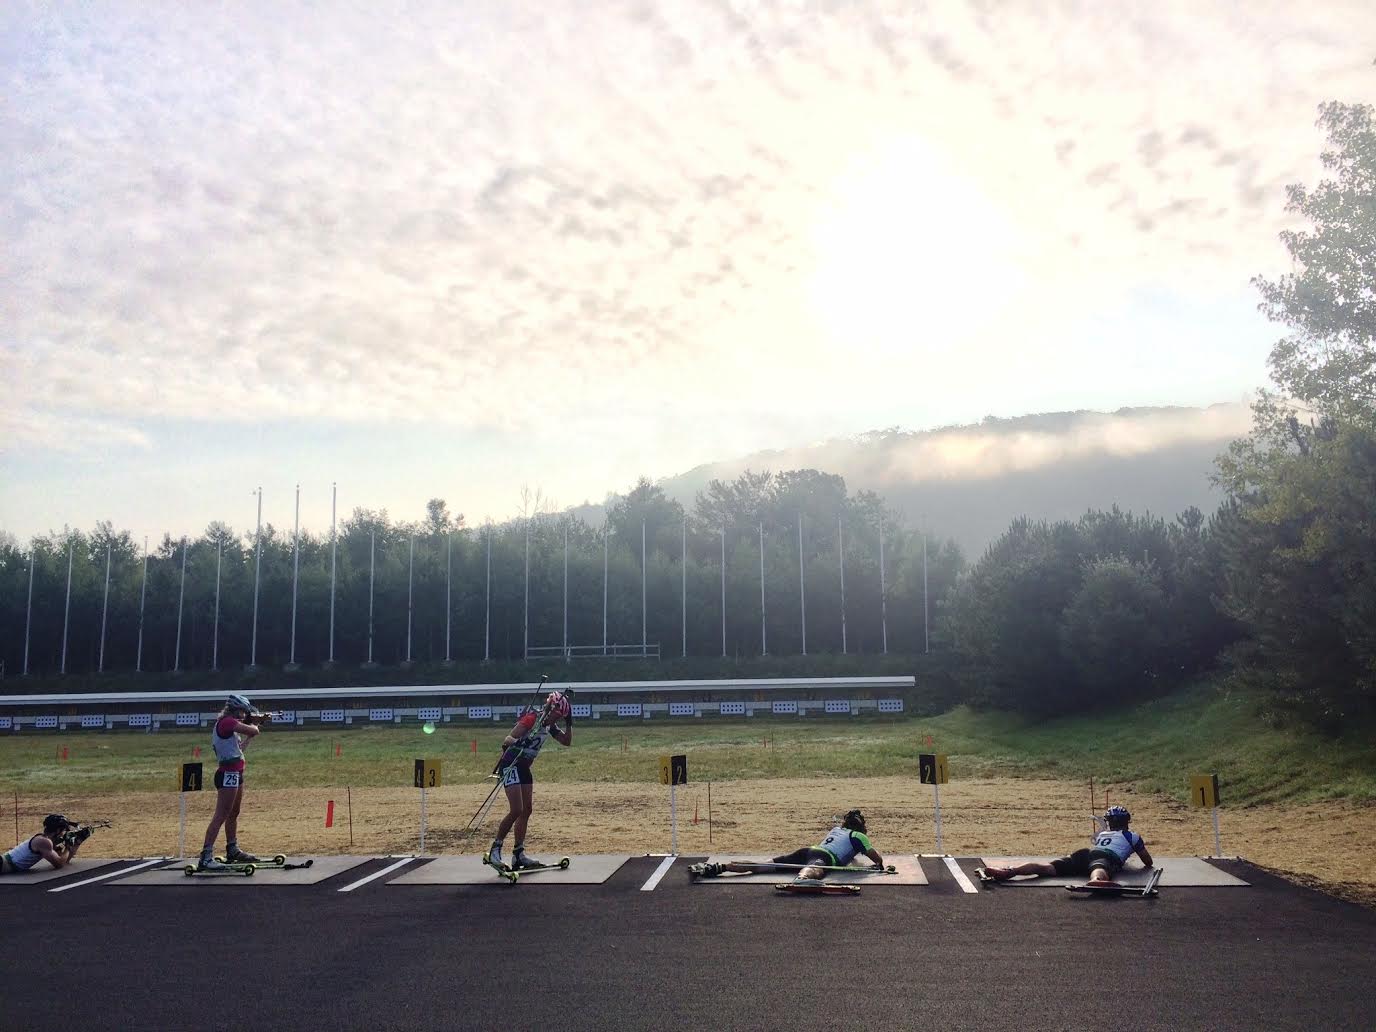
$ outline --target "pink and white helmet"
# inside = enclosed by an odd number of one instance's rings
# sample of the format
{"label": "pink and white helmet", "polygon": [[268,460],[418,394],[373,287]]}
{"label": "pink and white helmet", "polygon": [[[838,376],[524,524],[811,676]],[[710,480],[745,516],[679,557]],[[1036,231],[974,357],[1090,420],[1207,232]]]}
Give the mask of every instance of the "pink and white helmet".
{"label": "pink and white helmet", "polygon": [[562,692],[556,691],[549,694],[544,705],[545,712],[552,719],[560,719],[567,718],[571,712],[571,707],[568,699]]}

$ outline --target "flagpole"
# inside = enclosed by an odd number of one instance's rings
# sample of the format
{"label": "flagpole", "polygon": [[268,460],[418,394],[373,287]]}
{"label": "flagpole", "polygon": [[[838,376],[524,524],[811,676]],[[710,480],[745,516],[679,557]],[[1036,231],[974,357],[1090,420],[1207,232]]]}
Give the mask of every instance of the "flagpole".
{"label": "flagpole", "polygon": [[66,669],[70,600],[74,539],[69,538],[69,561],[67,575],[66,600],[64,607],[64,624],[60,673],[66,675]]}
{"label": "flagpole", "polygon": [[884,533],[882,515],[879,524],[879,565],[881,596],[881,630],[882,654],[887,655],[887,632],[885,567],[884,552]]}
{"label": "flagpole", "polygon": [[180,651],[182,635],[183,613],[188,543],[187,538],[183,537],[183,557],[181,567],[178,610],[177,637],[174,652],[174,673],[180,673]]}
{"label": "flagpole", "polygon": [[684,636],[684,657],[688,657],[688,517],[684,515],[684,549],[682,549],[682,599],[680,607],[682,614],[682,636]]}
{"label": "flagpole", "polygon": [[331,552],[331,567],[329,623],[328,663],[332,665],[334,661],[336,586],[337,539],[336,522],[337,484],[332,481]]}
{"label": "flagpole", "polygon": [[446,537],[447,546],[446,567],[446,627],[445,664],[452,662],[451,653],[452,605],[452,551],[453,535],[451,530]]}
{"label": "flagpole", "polygon": [[642,657],[647,656],[647,607],[646,576],[647,572],[646,553],[646,523],[642,518]]}
{"label": "flagpole", "polygon": [[529,659],[528,628],[529,586],[530,540],[530,517],[526,517],[525,533],[524,584],[523,607],[523,662]]}
{"label": "flagpole", "polygon": [[566,516],[564,528],[563,555],[563,642],[564,660],[569,661],[568,642],[568,525]]}
{"label": "flagpole", "polygon": [[800,604],[802,645],[801,654],[807,656],[806,641],[806,616],[805,593],[805,578],[804,574],[805,564],[801,512],[798,516],[799,577],[800,587]]}
{"label": "flagpole", "polygon": [[257,491],[258,498],[257,507],[257,520],[255,534],[255,571],[251,641],[251,651],[249,668],[253,670],[256,666],[256,647],[258,623],[259,593],[261,562],[261,524],[262,490],[260,485]]}
{"label": "flagpole", "polygon": [[297,619],[299,570],[299,502],[300,490],[298,482],[295,492],[294,541],[291,629],[289,651],[289,667],[296,667],[295,647]]}
{"label": "flagpole", "polygon": [[847,653],[847,639],[844,566],[844,543],[842,523],[842,518],[838,516],[838,550],[840,577],[841,638],[843,655]]}
{"label": "flagpole", "polygon": [[370,530],[370,563],[369,596],[368,641],[367,663],[369,666],[373,665],[375,624],[374,619],[375,551],[375,541],[376,527]]}
{"label": "flagpole", "polygon": [[148,550],[147,540],[145,536],[144,546],[143,569],[141,583],[136,659],[136,672],[141,672],[141,662],[143,638],[147,578]]}
{"label": "flagpole", "polygon": [[766,616],[765,595],[765,569],[763,535],[763,525],[761,520],[759,527],[760,569],[761,626],[762,656],[767,656]]}
{"label": "flagpole", "polygon": [[98,668],[98,673],[103,673],[107,624],[109,587],[110,581],[112,549],[111,543],[107,540],[107,566],[105,578],[103,601]]}
{"label": "flagpole", "polygon": [[489,523],[486,536],[486,573],[484,662],[490,661],[490,600],[491,578],[491,552],[492,544],[491,535],[492,529]]}
{"label": "flagpole", "polygon": [[603,616],[602,655],[607,655],[608,633],[608,568],[609,534],[610,528],[608,522],[604,519],[603,537],[604,541],[604,571]]}
{"label": "flagpole", "polygon": [[722,645],[722,657],[725,658],[727,654],[726,617],[726,597],[725,532],[724,525],[720,531],[721,537],[721,623]]}
{"label": "flagpole", "polygon": [[23,670],[23,675],[27,676],[29,672],[29,661],[32,605],[32,599],[34,578],[35,558],[36,553],[31,540],[29,581],[26,611],[26,623]]}
{"label": "flagpole", "polygon": [[217,542],[217,554],[215,600],[213,630],[212,665],[212,671],[218,671],[218,623],[220,611],[221,577],[221,570],[223,546],[223,537],[219,536]]}
{"label": "flagpole", "polygon": [[930,645],[928,615],[928,578],[927,533],[924,525],[923,532],[923,602],[924,624],[924,654],[930,653]]}

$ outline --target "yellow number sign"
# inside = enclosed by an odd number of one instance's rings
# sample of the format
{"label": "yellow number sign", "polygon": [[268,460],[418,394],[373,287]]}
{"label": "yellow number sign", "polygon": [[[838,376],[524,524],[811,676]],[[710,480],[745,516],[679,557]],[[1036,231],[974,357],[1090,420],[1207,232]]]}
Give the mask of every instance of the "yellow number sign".
{"label": "yellow number sign", "polygon": [[919,754],[919,770],[920,784],[943,784],[948,783],[948,758],[946,754]]}
{"label": "yellow number sign", "polygon": [[433,788],[440,787],[442,780],[442,761],[438,759],[419,759],[415,760],[414,788]]}
{"label": "yellow number sign", "polygon": [[1211,808],[1219,806],[1219,790],[1218,775],[1216,774],[1192,775],[1190,779],[1190,794],[1192,807]]}
{"label": "yellow number sign", "polygon": [[659,759],[660,781],[662,785],[680,785],[688,783],[687,764],[687,755],[661,755]]}

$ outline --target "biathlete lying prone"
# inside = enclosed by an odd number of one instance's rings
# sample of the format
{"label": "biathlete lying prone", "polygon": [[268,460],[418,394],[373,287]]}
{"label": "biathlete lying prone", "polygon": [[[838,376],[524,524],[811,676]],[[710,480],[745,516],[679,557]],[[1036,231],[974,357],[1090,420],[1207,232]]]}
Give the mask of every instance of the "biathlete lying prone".
{"label": "biathlete lying prone", "polygon": [[800,848],[764,863],[740,861],[695,864],[687,868],[691,877],[714,877],[728,873],[749,874],[796,871],[797,880],[813,881],[824,879],[830,870],[850,866],[856,857],[862,855],[870,860],[874,868],[864,867],[859,870],[885,870],[884,859],[875,848],[867,834],[865,818],[860,810],[852,809],[846,813],[840,825],[832,828],[819,845]]}
{"label": "biathlete lying prone", "polygon": [[1077,850],[1064,857],[1047,862],[1029,862],[1009,867],[994,866],[976,869],[980,879],[988,881],[1005,881],[1020,875],[1088,877],[1091,885],[1111,885],[1115,874],[1121,871],[1130,857],[1136,854],[1147,869],[1153,867],[1153,861],[1142,836],[1128,829],[1132,814],[1124,807],[1117,805],[1107,808],[1102,819],[1107,828],[1095,835],[1094,846]]}

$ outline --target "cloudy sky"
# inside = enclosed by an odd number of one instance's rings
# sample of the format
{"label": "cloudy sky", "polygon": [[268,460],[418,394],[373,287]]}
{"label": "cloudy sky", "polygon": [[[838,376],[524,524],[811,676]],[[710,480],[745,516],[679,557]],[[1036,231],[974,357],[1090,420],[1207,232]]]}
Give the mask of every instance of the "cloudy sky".
{"label": "cloudy sky", "polygon": [[1276,328],[1260,320],[1250,276],[1283,270],[1284,184],[1317,178],[1317,104],[1376,97],[1376,15],[1368,3],[908,3],[739,0],[311,4],[11,3],[0,7],[0,529],[20,536],[107,518],[139,535],[195,533],[216,517],[249,528],[260,483],[267,520],[290,527],[293,485],[301,483],[303,524],[326,530],[332,481],[344,512],[359,504],[415,519],[435,494],[473,521],[517,513],[522,484],[565,506],[711,460],[895,425],[911,429],[1050,410],[1237,401],[1262,384]]}

